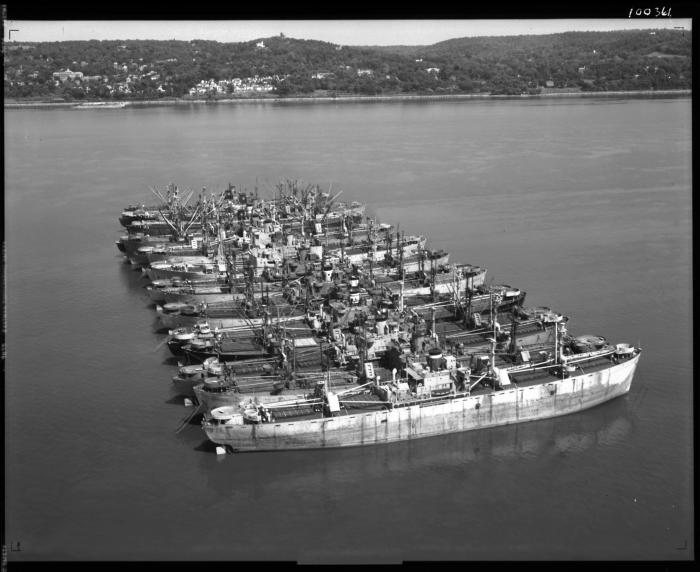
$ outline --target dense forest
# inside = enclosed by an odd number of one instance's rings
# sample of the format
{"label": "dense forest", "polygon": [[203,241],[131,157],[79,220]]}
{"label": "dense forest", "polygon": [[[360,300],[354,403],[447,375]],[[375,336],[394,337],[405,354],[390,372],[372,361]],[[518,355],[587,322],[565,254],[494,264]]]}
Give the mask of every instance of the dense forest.
{"label": "dense forest", "polygon": [[63,101],[87,99],[145,99],[199,97],[326,95],[457,94],[533,94],[551,91],[593,91],[675,89],[691,89],[691,32],[680,30],[637,30],[608,32],[574,32],[546,35],[459,38],[427,46],[343,46],[325,42],[288,38],[283,35],[249,42],[225,43],[210,41],[156,41],[146,40],[49,42],[31,43],[7,42],[4,47],[4,93],[6,98]]}

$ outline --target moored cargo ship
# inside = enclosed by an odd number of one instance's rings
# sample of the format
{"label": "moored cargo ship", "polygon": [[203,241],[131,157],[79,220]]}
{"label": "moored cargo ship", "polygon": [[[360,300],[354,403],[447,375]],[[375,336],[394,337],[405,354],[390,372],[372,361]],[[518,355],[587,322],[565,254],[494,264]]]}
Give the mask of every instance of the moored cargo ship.
{"label": "moored cargo ship", "polygon": [[[386,443],[537,420],[579,412],[625,394],[629,390],[642,349],[620,344],[581,355],[563,357],[557,363],[527,364],[506,368],[493,367],[475,382],[470,371],[433,368],[427,373],[409,375],[404,381],[383,386],[377,381],[365,395],[366,409],[349,409],[348,404],[356,407],[363,402],[356,399],[346,403],[341,395],[322,387],[313,400],[295,400],[267,404],[245,410],[235,406],[222,407],[205,414],[202,424],[209,439],[234,451],[264,451],[344,447]],[[473,387],[485,379],[491,381],[479,388]]]}

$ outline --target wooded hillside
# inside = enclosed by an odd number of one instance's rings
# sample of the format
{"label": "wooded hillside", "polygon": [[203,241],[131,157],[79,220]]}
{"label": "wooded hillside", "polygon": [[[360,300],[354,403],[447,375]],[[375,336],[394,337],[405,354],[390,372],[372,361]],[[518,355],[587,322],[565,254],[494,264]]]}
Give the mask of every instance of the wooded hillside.
{"label": "wooded hillside", "polygon": [[356,47],[280,36],[238,43],[133,40],[27,43],[9,42],[4,45],[4,93],[7,98],[80,99],[151,99],[174,97],[272,96],[354,94],[446,94],[459,93],[522,94],[561,89],[591,91],[616,90],[691,89],[691,32],[679,30],[640,30],[608,32],[575,32],[547,35],[457,38],[429,46]]}

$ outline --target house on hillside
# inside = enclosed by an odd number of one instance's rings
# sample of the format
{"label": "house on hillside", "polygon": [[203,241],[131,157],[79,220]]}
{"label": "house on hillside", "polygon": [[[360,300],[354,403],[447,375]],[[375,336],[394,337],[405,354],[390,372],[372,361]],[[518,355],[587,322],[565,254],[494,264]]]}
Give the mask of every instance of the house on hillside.
{"label": "house on hillside", "polygon": [[77,79],[81,80],[83,77],[83,72],[74,72],[69,69],[64,70],[66,71],[53,72],[53,78],[62,82],[69,80],[73,80]]}

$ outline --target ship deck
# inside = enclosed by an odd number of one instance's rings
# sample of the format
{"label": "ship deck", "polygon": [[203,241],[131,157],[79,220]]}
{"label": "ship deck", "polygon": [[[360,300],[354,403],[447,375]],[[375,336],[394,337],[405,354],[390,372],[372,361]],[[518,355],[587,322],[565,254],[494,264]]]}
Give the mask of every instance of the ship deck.
{"label": "ship deck", "polygon": [[[338,415],[352,415],[359,412],[367,412],[379,410],[391,407],[405,407],[420,404],[447,402],[452,398],[452,394],[422,398],[413,398],[394,402],[391,406],[376,395],[368,392],[358,394],[345,397],[340,394],[341,409]],[[557,373],[559,366],[551,366],[532,371],[510,374],[511,384],[503,388],[496,390],[489,385],[479,384],[471,389],[470,396],[488,395],[509,390],[547,384],[562,380],[561,374]],[[316,405],[309,407],[300,406],[284,410],[272,408],[273,422],[282,420],[289,422],[324,418],[323,409],[320,398]],[[591,374],[609,368],[612,362],[609,356],[604,356],[587,361],[585,365],[576,370],[576,375]],[[386,380],[391,379],[391,373],[386,370],[379,370],[388,375],[380,378]],[[337,392],[347,388],[332,384],[332,388]],[[464,391],[458,394],[464,395]]]}

